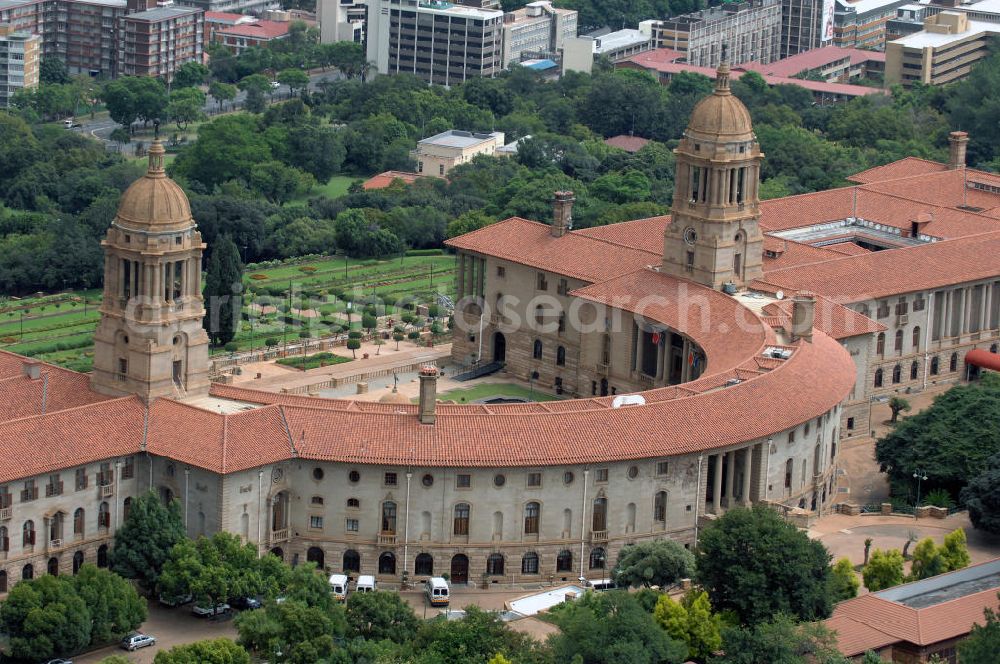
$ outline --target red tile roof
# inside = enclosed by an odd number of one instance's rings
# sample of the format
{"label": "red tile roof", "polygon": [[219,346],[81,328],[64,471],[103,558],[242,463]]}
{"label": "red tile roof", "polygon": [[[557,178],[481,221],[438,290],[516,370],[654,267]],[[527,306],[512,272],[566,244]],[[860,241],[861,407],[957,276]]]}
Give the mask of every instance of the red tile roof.
{"label": "red tile roof", "polygon": [[662,255],[662,249],[655,253],[623,246],[575,232],[568,233],[558,238],[551,235],[549,225],[513,217],[446,241],[447,245],[453,248],[491,256],[593,283],[603,281],[648,265],[660,264]]}
{"label": "red tile roof", "polygon": [[[768,64],[745,63],[737,66],[741,68],[751,68],[764,74],[782,77],[792,77],[806,70],[817,69],[841,60],[848,59],[851,65],[870,60],[884,62],[886,54],[875,52],[829,46],[809,50]],[[752,64],[752,68],[746,66]]]}
{"label": "red tile roof", "polygon": [[618,135],[604,140],[604,143],[609,146],[618,148],[630,153],[637,152],[650,142],[649,139],[634,136],[622,135]]}
{"label": "red tile roof", "polygon": [[289,33],[290,22],[280,22],[265,20],[259,20],[254,23],[249,23],[237,24],[218,29],[215,33],[217,35],[226,36],[243,37],[261,40],[270,40],[285,37]]}
{"label": "red tile roof", "polygon": [[[888,330],[886,326],[863,315],[849,308],[825,298],[817,296],[814,324],[815,328],[821,330],[835,339],[840,340],[861,335],[874,334]],[[787,298],[777,302],[764,306],[764,312],[780,319],[782,327],[789,332],[792,312],[792,302]]]}
{"label": "red tile roof", "polygon": [[381,189],[392,185],[394,181],[399,180],[407,184],[411,184],[420,178],[427,177],[421,174],[399,171],[389,170],[374,176],[365,181],[362,186],[364,190],[372,190]]}
{"label": "red tile roof", "polygon": [[915,157],[907,157],[900,160],[865,170],[848,177],[850,181],[862,184],[936,172],[947,170],[947,165]]}
{"label": "red tile roof", "polygon": [[842,255],[827,248],[817,247],[789,240],[777,238],[767,235],[764,240],[764,252],[763,268],[766,273],[772,270],[804,264],[819,262],[836,258]]}
{"label": "red tile roof", "polygon": [[654,254],[662,255],[664,244],[664,232],[671,219],[669,215],[660,216],[628,221],[576,230],[574,234],[598,239]]}

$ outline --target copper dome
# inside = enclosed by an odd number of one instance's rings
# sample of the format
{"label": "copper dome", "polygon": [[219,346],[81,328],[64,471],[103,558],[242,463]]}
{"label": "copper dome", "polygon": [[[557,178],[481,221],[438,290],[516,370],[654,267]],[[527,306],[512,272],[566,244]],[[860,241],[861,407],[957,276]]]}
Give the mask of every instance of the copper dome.
{"label": "copper dome", "polygon": [[193,225],[193,221],[188,198],[179,185],[166,176],[163,167],[164,148],[160,141],[156,139],[151,146],[149,152],[149,166],[146,174],[133,183],[122,195],[116,217],[125,226],[136,229],[151,228],[158,230],[180,230],[188,228]]}
{"label": "copper dome", "polygon": [[687,132],[693,138],[716,140],[722,142],[751,140],[753,136],[751,116],[745,105],[731,93],[729,85],[729,65],[724,61],[718,68],[715,89],[712,94],[698,102],[692,112]]}

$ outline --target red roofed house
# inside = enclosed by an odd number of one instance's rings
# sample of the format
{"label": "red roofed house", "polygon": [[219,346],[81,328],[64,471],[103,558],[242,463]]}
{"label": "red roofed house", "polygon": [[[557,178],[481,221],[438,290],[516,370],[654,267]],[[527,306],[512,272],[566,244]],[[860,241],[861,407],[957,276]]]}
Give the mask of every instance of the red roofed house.
{"label": "red roofed house", "polygon": [[363,189],[367,191],[386,188],[395,182],[399,181],[405,184],[411,184],[420,178],[428,177],[421,174],[401,171],[396,171],[390,170],[376,175],[370,178],[363,183]]}
{"label": "red roofed house", "polygon": [[212,41],[222,45],[237,55],[247,48],[265,45],[273,41],[286,38],[289,32],[290,22],[282,22],[260,19],[253,19],[249,21],[238,21],[231,25],[220,25],[212,30],[211,35]]}
{"label": "red roofed house", "polygon": [[[421,367],[419,404],[323,398],[230,386],[209,361],[201,289],[202,242],[185,193],[163,172],[163,145],[153,142],[147,173],[125,192],[105,239],[104,293],[90,377],[0,350],[0,593],[39,574],[72,573],[85,561],[107,566],[109,548],[136,495],[153,490],[163,501],[180,500],[186,531],[193,536],[225,530],[273,555],[398,582],[404,573],[418,580],[447,571],[453,584],[478,579],[519,583],[606,576],[609,564],[627,543],[667,537],[691,545],[700,523],[734,506],[763,503],[803,509],[808,519],[837,500],[836,475],[843,438],[867,433],[871,397],[973,378],[975,367],[995,368],[1000,337],[1000,177],[964,168],[965,134],[954,133],[949,164],[905,160],[863,172],[852,187],[760,202],[758,192],[762,157],[747,110],[729,89],[730,71],[725,62],[716,72],[715,90],[697,104],[675,152],[677,173],[671,215],[574,231],[572,192],[554,193],[551,224],[513,217],[447,241],[456,254],[456,309],[451,362],[495,371],[566,399],[539,403],[438,404],[436,367]],[[918,622],[917,644],[953,638]],[[865,624],[863,637],[896,638],[886,625]]]}
{"label": "red roofed house", "polygon": [[946,662],[956,662],[956,645],[967,636],[975,624],[985,625],[984,609],[1000,609],[1000,559],[846,600],[837,605],[831,617],[824,624],[835,633],[840,653],[855,661],[861,661],[866,651],[874,651],[884,660],[917,664],[931,661],[935,656]]}

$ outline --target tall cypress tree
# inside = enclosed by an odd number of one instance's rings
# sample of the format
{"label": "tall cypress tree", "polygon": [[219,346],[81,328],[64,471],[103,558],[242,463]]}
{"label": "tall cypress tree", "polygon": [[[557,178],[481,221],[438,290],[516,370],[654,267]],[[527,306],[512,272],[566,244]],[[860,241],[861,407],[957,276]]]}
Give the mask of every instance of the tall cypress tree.
{"label": "tall cypress tree", "polygon": [[228,235],[218,239],[211,253],[207,272],[204,299],[206,310],[204,325],[214,346],[225,345],[235,337],[236,327],[240,313],[243,267],[237,247]]}

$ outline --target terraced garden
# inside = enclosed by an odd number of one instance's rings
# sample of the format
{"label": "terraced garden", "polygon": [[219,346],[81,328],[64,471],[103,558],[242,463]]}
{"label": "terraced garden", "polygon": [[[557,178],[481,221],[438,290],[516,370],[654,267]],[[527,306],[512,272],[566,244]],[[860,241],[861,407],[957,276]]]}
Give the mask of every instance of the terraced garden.
{"label": "terraced garden", "polygon": [[[381,330],[390,322],[414,330],[432,322],[417,313],[419,305],[429,305],[431,314],[445,314],[435,306],[439,295],[454,297],[454,258],[441,253],[411,252],[417,254],[385,260],[360,260],[341,257],[315,257],[247,266],[244,277],[247,293],[241,325],[233,344],[211,351],[223,353],[262,347],[267,341],[274,344],[291,343],[359,330],[365,313],[377,316]],[[80,371],[90,371],[92,358],[92,336],[99,318],[100,289],[17,298],[0,296],[0,348],[34,357]]]}

